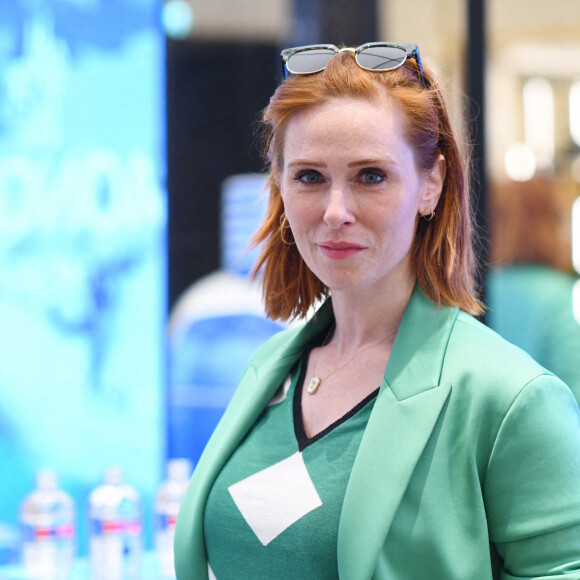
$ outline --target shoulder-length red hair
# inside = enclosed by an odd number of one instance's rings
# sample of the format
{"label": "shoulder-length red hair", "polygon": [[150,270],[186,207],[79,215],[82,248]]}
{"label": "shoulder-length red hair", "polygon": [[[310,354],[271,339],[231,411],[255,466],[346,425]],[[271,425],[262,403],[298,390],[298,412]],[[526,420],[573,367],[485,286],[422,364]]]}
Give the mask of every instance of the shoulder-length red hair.
{"label": "shoulder-length red hair", "polygon": [[358,67],[351,53],[344,51],[335,56],[324,71],[316,74],[290,77],[279,86],[262,115],[266,157],[270,167],[268,184],[269,202],[265,220],[253,239],[254,245],[263,244],[253,272],[256,278],[260,273],[266,313],[273,319],[289,320],[306,316],[311,307],[329,294],[329,290],[308,268],[292,241],[292,232],[283,218],[284,207],[279,186],[286,126],[293,113],[338,97],[381,99],[386,93],[397,102],[405,119],[406,138],[413,148],[419,170],[429,170],[441,153],[446,160],[446,175],[435,218],[429,222],[420,218],[411,250],[413,265],[418,281],[426,295],[437,304],[457,306],[468,313],[479,314],[483,310],[475,289],[475,262],[472,239],[472,222],[467,175],[468,161],[461,151],[449,118],[444,100],[436,78],[427,66],[422,67],[427,88],[419,80],[417,67],[413,59],[409,59],[403,67],[387,72],[371,72]]}

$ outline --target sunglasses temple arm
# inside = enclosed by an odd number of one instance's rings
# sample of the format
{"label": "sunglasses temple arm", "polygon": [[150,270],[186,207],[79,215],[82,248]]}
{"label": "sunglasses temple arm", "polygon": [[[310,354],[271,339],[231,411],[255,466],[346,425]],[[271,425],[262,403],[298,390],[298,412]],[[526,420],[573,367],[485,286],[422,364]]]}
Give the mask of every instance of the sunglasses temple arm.
{"label": "sunglasses temple arm", "polygon": [[281,76],[282,80],[285,80],[289,77],[288,72],[284,58],[282,58],[281,61]]}
{"label": "sunglasses temple arm", "polygon": [[423,71],[423,68],[421,60],[419,57],[419,55],[416,56],[418,57],[417,59],[418,67],[421,79],[424,87],[426,87],[426,83]]}
{"label": "sunglasses temple arm", "polygon": [[426,87],[426,82],[424,76],[422,61],[420,55],[418,48],[416,48],[413,52],[411,56],[415,58],[416,60],[420,75],[420,77],[424,87]]}

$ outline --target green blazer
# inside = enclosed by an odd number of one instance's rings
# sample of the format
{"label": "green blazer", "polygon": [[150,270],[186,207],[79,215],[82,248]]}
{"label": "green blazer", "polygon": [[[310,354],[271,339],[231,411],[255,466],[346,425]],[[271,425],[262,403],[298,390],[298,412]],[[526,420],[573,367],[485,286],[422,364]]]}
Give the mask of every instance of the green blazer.
{"label": "green blazer", "polygon": [[[478,321],[455,308],[437,307],[417,288],[410,299],[386,369],[385,375],[354,464],[344,500],[338,532],[337,554],[340,579],[468,580],[546,578],[567,574],[566,578],[580,580],[580,413],[571,392],[561,381]],[[256,420],[312,338],[333,322],[332,306],[329,300],[309,323],[275,335],[253,357],[230,404],[197,465],[178,517],[175,541],[175,557],[177,580],[199,580],[208,578],[203,529],[204,504],[213,482],[227,459]]]}

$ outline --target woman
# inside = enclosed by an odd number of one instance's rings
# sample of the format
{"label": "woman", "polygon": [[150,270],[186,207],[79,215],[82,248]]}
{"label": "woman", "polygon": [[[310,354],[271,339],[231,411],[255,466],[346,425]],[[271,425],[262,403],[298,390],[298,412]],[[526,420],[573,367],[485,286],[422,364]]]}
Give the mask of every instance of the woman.
{"label": "woman", "polygon": [[272,318],[306,317],[315,303],[326,300],[310,321],[274,336],[253,356],[231,403],[198,464],[178,518],[175,547],[177,580],[243,578],[441,579],[542,578],[566,574],[580,580],[580,423],[577,405],[566,385],[470,316],[482,311],[473,286],[474,264],[465,169],[435,76],[421,64],[416,46],[379,44],[341,50],[331,47],[293,49],[282,53],[287,79],[279,86],[264,114],[271,171],[269,213],[255,240],[264,244],[256,269],[261,272],[266,309]]}
{"label": "woman", "polygon": [[503,337],[524,350],[543,366],[553,372],[570,387],[578,403],[580,400],[580,322],[574,314],[574,292],[578,285],[578,276],[573,273],[571,251],[571,201],[554,179],[537,177],[530,181],[499,184],[492,188],[490,207],[491,266],[487,278],[488,325]]}

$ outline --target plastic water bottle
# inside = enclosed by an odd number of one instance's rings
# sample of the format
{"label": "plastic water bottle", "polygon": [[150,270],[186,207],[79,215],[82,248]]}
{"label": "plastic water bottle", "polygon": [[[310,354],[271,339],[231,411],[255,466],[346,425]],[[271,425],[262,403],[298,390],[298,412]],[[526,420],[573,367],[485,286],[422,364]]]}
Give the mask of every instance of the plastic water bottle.
{"label": "plastic water bottle", "polygon": [[122,468],[110,467],[104,473],[104,483],[95,488],[89,495],[89,556],[92,579],[97,580],[123,580],[127,578],[138,578],[141,563],[143,538],[143,516],[140,495],[133,487],[125,483]]}
{"label": "plastic water bottle", "polygon": [[155,504],[155,549],[161,575],[165,578],[175,578],[173,548],[174,535],[178,512],[188,485],[192,469],[192,463],[187,459],[171,459],[167,465],[167,480],[162,483],[157,494]]}
{"label": "plastic water bottle", "polygon": [[27,577],[32,580],[64,580],[69,577],[74,562],[75,548],[75,508],[73,499],[66,493],[58,488],[57,475],[51,471],[42,471],[37,474],[36,489],[23,499],[20,515],[23,536],[22,555]]}

